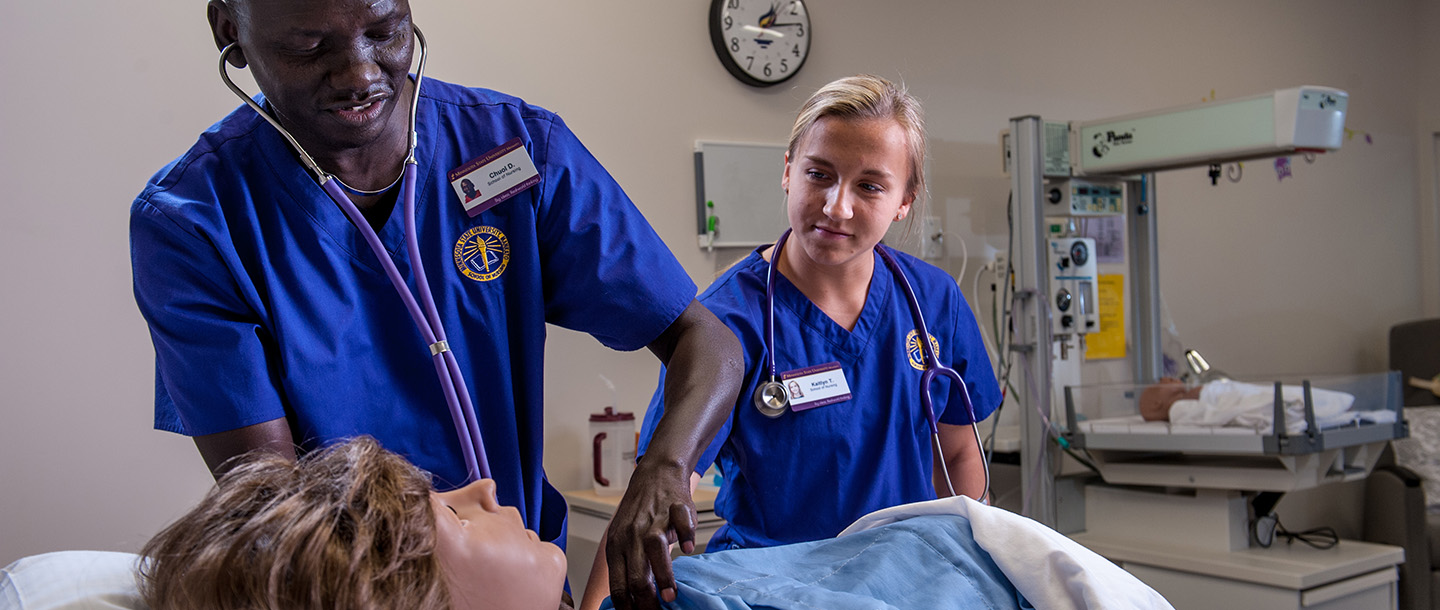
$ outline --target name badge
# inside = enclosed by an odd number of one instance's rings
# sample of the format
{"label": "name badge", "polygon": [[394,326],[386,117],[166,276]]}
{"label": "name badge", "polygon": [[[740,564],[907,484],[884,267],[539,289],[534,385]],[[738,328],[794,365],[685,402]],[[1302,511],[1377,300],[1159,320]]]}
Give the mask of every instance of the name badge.
{"label": "name badge", "polygon": [[521,140],[518,136],[495,149],[448,172],[447,176],[468,215],[474,217],[538,183],[539,175]]}
{"label": "name badge", "polygon": [[797,412],[849,400],[852,396],[842,369],[838,361],[785,372],[780,375],[780,379],[790,393],[790,410]]}

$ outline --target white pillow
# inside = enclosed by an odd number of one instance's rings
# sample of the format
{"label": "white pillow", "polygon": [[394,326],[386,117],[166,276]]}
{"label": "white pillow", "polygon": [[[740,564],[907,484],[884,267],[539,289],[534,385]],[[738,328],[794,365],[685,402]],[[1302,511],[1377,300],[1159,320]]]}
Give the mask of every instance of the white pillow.
{"label": "white pillow", "polygon": [[137,591],[136,568],[139,556],[128,553],[90,551],[63,551],[22,558],[0,571],[0,610],[148,610]]}

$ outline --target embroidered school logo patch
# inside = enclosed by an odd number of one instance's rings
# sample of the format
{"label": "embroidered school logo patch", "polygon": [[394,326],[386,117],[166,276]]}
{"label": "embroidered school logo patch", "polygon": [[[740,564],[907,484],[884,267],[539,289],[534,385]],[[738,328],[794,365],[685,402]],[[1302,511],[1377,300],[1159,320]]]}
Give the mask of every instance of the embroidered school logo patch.
{"label": "embroidered school logo patch", "polygon": [[[914,368],[922,371],[926,369],[924,353],[918,340],[918,330],[912,330],[906,335],[905,347],[910,365]],[[938,342],[933,335],[928,335],[931,348],[936,354],[938,358],[940,348]]]}
{"label": "embroidered school logo patch", "polygon": [[473,280],[483,282],[492,280],[501,275],[507,267],[510,256],[508,241],[500,230],[489,226],[477,226],[467,231],[458,239],[454,248],[454,260],[457,267],[462,274]]}

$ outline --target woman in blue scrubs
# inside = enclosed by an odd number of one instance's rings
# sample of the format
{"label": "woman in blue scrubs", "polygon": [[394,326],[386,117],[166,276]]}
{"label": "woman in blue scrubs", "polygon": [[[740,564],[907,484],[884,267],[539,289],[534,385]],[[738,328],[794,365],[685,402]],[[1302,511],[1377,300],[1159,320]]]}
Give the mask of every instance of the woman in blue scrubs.
{"label": "woman in blue scrubs", "polygon": [[[782,178],[791,233],[777,258],[773,246],[760,247],[726,271],[698,298],[741,339],[747,373],[734,411],[697,465],[697,474],[715,460],[726,480],[716,501],[716,513],[727,520],[706,549],[771,546],[833,537],[860,516],[881,508],[948,495],[947,471],[957,493],[979,498],[984,491],[984,465],[959,388],[942,377],[932,387],[943,455],[936,461],[920,396],[923,361],[914,320],[899,281],[875,250],[892,224],[923,213],[925,136],[920,104],[902,88],[875,76],[857,76],[832,82],[806,101],[792,130]],[[1002,398],[970,308],[949,274],[916,258],[890,250],[918,297],[939,361],[961,373],[979,421],[995,411]],[[752,400],[757,385],[770,380],[766,347],[774,348],[776,374],[816,367],[830,368],[833,382],[841,375],[850,395],[821,400],[791,398],[791,407],[774,419],[760,412]],[[645,418],[640,450],[643,455],[665,409],[663,377]],[[774,298],[774,344],[765,344],[766,277],[772,263],[778,273]]]}

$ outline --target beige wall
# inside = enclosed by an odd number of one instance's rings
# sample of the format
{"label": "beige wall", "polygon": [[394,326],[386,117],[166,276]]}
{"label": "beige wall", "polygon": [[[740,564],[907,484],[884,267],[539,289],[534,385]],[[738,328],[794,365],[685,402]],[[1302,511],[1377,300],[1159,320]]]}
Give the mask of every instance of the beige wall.
{"label": "beige wall", "polygon": [[[1244,182],[1210,187],[1202,169],[1165,173],[1159,183],[1164,295],[1183,337],[1233,373],[1370,371],[1383,367],[1387,326],[1440,308],[1433,227],[1434,211],[1417,203],[1430,195],[1429,133],[1440,128],[1437,17],[1433,2],[1394,1],[1006,2],[815,0],[813,58],[794,82],[765,91],[742,86],[721,69],[706,38],[706,0],[512,3],[414,0],[417,20],[433,44],[432,76],[512,92],[561,113],[628,190],[698,283],[704,285],[730,253],[706,254],[694,247],[692,149],[695,139],[782,142],[795,108],[811,90],[836,77],[864,71],[904,80],[927,104],[931,125],[933,199],[948,231],[963,235],[978,261],[1003,245],[1007,180],[1000,175],[996,134],[1013,115],[1035,113],[1058,119],[1092,119],[1133,111],[1305,84],[1335,85],[1352,93],[1349,126],[1372,135],[1310,165],[1297,159],[1294,178],[1279,182],[1264,162],[1247,164]],[[147,178],[236,103],[215,77],[215,57],[199,0],[140,3],[77,0],[61,3],[7,2],[0,9],[0,138],[0,170],[10,205],[0,230],[0,312],[0,410],[0,564],[30,553],[67,548],[132,549],[204,492],[209,480],[188,439],[149,430],[153,377],[148,336],[131,298],[126,223],[128,203]],[[614,356],[589,338],[557,329],[551,335],[546,468],[561,489],[583,486],[585,415],[604,406],[601,372],[618,383],[621,407],[640,412],[654,387],[655,364],[647,352]]]}
{"label": "beige wall", "polygon": [[1417,121],[1416,159],[1419,177],[1418,184],[1420,194],[1417,230],[1421,246],[1420,254],[1421,272],[1420,284],[1424,311],[1427,316],[1440,316],[1440,2],[1421,2],[1420,36],[1419,43],[1422,70],[1417,73],[1417,95],[1415,102]]}

